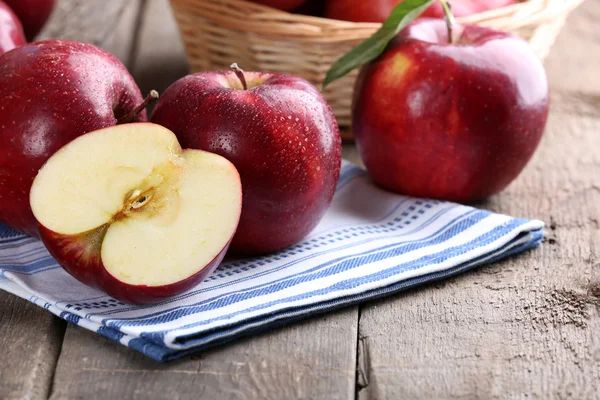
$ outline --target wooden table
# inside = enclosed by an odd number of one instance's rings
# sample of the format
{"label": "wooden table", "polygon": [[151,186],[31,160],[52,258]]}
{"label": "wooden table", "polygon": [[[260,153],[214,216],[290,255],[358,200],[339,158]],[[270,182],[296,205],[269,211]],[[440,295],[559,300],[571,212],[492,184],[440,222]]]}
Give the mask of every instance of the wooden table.
{"label": "wooden table", "polygon": [[[71,325],[15,296],[0,292],[0,399],[329,399],[464,399],[479,398],[600,399],[600,34],[596,21],[600,20],[600,0],[587,0],[570,18],[546,62],[552,90],[551,114],[545,137],[533,161],[515,183],[480,206],[501,213],[543,219],[547,224],[547,238],[541,248],[450,280],[308,320],[176,362],[161,364],[85,330]],[[113,52],[127,64],[144,92],[163,89],[187,72],[185,56],[166,0],[61,0],[57,14],[43,35],[91,41]],[[74,18],[67,25],[58,17],[66,11],[83,16],[115,10],[126,3],[125,11],[109,25],[81,24],[86,18]],[[345,157],[357,160],[353,146],[345,145]]]}

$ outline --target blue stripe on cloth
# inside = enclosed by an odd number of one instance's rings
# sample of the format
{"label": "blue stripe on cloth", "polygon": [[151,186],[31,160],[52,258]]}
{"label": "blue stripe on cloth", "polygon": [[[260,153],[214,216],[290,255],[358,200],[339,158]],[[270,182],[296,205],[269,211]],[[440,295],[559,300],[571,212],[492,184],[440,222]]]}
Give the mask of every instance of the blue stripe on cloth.
{"label": "blue stripe on cloth", "polygon": [[[206,319],[200,322],[186,325],[171,330],[161,331],[161,335],[173,331],[177,331],[208,324],[215,321],[221,321],[230,319],[235,316],[253,311],[269,308],[271,306],[282,303],[290,303],[301,300],[354,288],[376,281],[382,280],[398,274],[402,272],[411,271],[426,265],[435,265],[464,253],[468,249],[474,246],[479,247],[490,243],[502,236],[502,232],[505,232],[505,227],[498,227],[492,231],[470,242],[450,249],[451,250],[428,255],[408,263],[398,265],[360,279],[348,279],[330,286],[316,290],[289,297],[285,299],[271,302],[263,303],[257,306],[210,319]],[[388,258],[401,253],[401,249],[389,249],[385,252],[367,256],[378,260]],[[354,259],[341,264],[362,265],[370,263]],[[513,220],[509,225],[511,230],[523,223],[528,221]],[[153,338],[155,338],[157,332],[153,332]],[[140,335],[145,338],[144,334]]]}
{"label": "blue stripe on cloth", "polygon": [[123,318],[113,321],[102,321],[107,325],[112,327],[137,326],[167,322],[195,313],[227,306],[265,294],[288,289],[292,286],[338,273],[359,265],[355,263],[340,264],[341,261],[352,259],[362,256],[372,257],[378,251],[391,249],[400,252],[413,250],[440,243],[453,237],[491,214],[481,211],[476,212],[473,210],[454,219],[439,230],[425,238],[408,241],[371,249],[366,252],[344,256],[310,269],[299,274],[294,274],[265,284],[247,288],[241,291],[229,293],[202,301],[190,306],[183,306],[152,314],[146,315],[142,318],[138,317],[129,319]]}
{"label": "blue stripe on cloth", "polygon": [[[543,235],[541,222],[494,215],[489,212],[435,200],[424,200],[395,195],[375,187],[364,171],[345,163],[342,168],[334,201],[323,223],[305,240],[277,254],[242,260],[231,260],[222,264],[206,279],[205,284],[174,298],[148,306],[132,306],[124,304],[78,284],[56,265],[41,243],[0,224],[0,287],[49,310],[64,319],[145,354],[159,361],[174,359],[224,343],[238,337],[252,334],[333,309],[384,296],[424,283],[445,278],[539,245]],[[374,207],[377,196],[383,200]]]}
{"label": "blue stripe on cloth", "polygon": [[[238,338],[253,335],[317,315],[338,309],[381,298],[410,289],[417,286],[442,280],[462,273],[479,266],[492,263],[533,248],[540,245],[544,233],[540,230],[531,232],[524,233],[498,250],[494,256],[483,255],[473,260],[443,271],[403,281],[381,288],[346,297],[295,309],[291,309],[254,320],[249,320],[237,325],[233,325],[222,329],[195,335],[190,335],[178,338],[177,343],[186,346],[185,350],[171,349],[141,338],[133,339],[128,346],[158,361],[164,362],[174,360],[218,346]],[[527,235],[529,238],[516,246],[512,244]]]}
{"label": "blue stripe on cloth", "polygon": [[[164,305],[176,302],[194,296],[223,288],[235,284],[278,272],[284,269],[292,267],[297,264],[307,262],[322,255],[354,247],[382,239],[379,237],[371,237],[370,239],[330,248],[322,251],[314,252],[285,264],[275,268],[266,269],[251,275],[244,276],[240,278],[222,284],[209,287],[201,287],[198,289],[149,306],[139,306],[128,308],[122,308],[113,312],[103,313],[103,315],[110,315],[116,313],[122,313],[134,309],[153,308],[159,305]],[[447,212],[454,208],[450,208],[442,209],[428,220],[424,221],[424,223],[414,230],[407,231],[393,237],[399,240],[401,237],[410,235],[427,227]],[[251,259],[243,264],[250,266],[255,263],[259,266],[263,266],[272,262],[269,255],[264,257]],[[459,217],[463,217],[468,214],[464,214]],[[94,315],[93,312],[87,315]]]}

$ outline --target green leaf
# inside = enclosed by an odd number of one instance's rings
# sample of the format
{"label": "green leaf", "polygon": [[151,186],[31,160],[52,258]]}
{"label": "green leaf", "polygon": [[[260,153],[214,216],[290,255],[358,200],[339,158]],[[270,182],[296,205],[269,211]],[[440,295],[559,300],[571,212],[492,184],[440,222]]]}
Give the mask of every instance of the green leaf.
{"label": "green leaf", "polygon": [[354,69],[363,65],[375,59],[382,54],[388,44],[396,35],[425,10],[436,0],[404,0],[395,7],[388,18],[379,30],[369,38],[351,50],[334,63],[328,72],[325,80],[323,84],[323,89],[332,82],[344,76]]}

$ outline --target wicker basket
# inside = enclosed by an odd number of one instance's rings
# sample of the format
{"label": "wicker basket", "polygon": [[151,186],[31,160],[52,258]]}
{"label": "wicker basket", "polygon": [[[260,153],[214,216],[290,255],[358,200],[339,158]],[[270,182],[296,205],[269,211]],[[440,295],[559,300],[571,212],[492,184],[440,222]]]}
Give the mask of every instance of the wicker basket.
{"label": "wicker basket", "polygon": [[[379,28],[381,24],[347,22],[287,13],[243,0],[171,0],[172,7],[182,34],[192,72],[227,68],[234,61],[247,70],[255,70],[292,73],[302,76],[319,87],[332,63],[351,48],[371,35]],[[569,12],[583,0],[529,0],[525,2],[459,19],[463,23],[474,23],[512,32],[528,40],[535,52],[542,58],[546,56]],[[350,114],[353,84],[357,74],[356,70],[347,76],[329,85],[324,93],[336,116],[340,127],[349,127],[351,120]]]}

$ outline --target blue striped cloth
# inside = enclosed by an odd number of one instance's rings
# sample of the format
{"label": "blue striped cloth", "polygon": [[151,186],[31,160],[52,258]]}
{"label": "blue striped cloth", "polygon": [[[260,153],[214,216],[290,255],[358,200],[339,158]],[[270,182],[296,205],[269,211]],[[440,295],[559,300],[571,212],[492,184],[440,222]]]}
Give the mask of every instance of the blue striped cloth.
{"label": "blue striped cloth", "polygon": [[387,192],[375,186],[363,169],[344,162],[335,198],[329,210],[317,228],[300,243],[284,251],[264,257],[227,260],[202,284],[183,294],[158,304],[139,306],[125,304],[81,284],[58,267],[40,242],[0,225],[0,288],[32,302],[72,323],[91,330],[159,361],[171,360],[239,337],[292,322],[314,314],[394,293],[430,281],[442,279],[539,245],[543,236],[541,221],[514,218],[447,202],[406,197]]}

